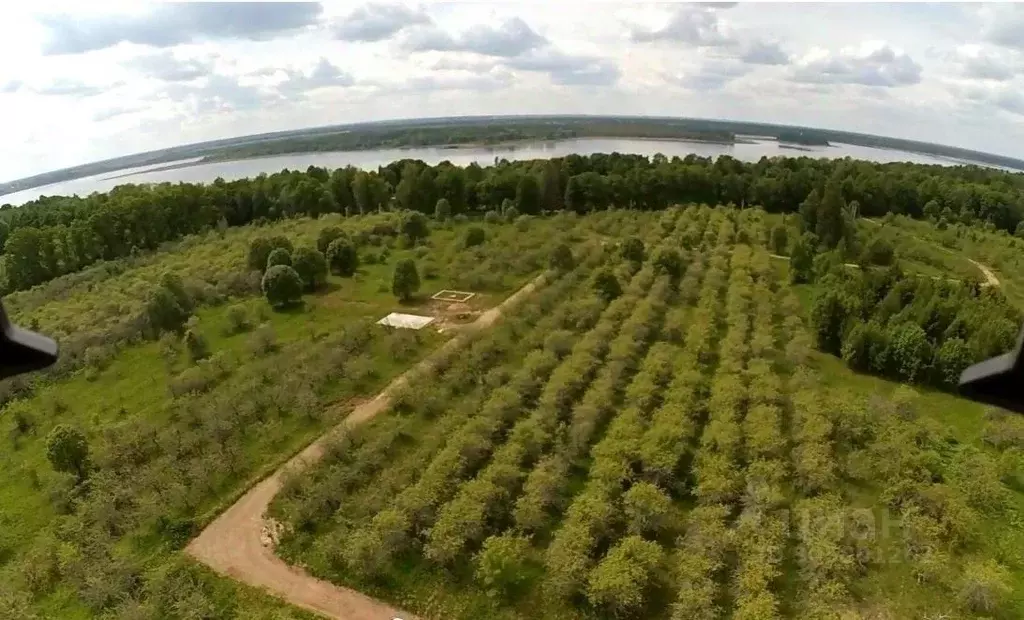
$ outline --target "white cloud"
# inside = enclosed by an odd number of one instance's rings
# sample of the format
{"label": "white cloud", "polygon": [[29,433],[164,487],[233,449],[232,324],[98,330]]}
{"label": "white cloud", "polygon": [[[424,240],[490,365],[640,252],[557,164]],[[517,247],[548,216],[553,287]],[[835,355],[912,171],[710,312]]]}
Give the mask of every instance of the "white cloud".
{"label": "white cloud", "polygon": [[812,125],[935,141],[1024,157],[1024,11],[1020,7],[941,4],[792,4],[728,3],[692,5],[577,3],[441,3],[423,0],[377,0],[368,4],[104,4],[101,10],[82,2],[65,15],[13,4],[0,25],[0,87],[0,180],[132,152],[236,135],[336,123],[403,117],[483,114],[556,113],[684,115]]}
{"label": "white cloud", "polygon": [[796,81],[812,83],[835,84],[858,84],[867,86],[890,87],[906,86],[916,84],[921,81],[922,67],[902,50],[898,50],[884,42],[870,41],[854,47],[848,47],[833,51],[823,48],[815,48],[797,60],[793,67],[792,78]]}

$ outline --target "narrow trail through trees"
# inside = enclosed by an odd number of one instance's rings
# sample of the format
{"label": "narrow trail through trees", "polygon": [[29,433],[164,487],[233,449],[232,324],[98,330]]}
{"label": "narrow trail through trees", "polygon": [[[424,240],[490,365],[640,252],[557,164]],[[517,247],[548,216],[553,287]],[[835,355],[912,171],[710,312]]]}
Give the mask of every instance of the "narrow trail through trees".
{"label": "narrow trail through trees", "polygon": [[400,617],[408,620],[415,617],[357,591],[315,578],[302,569],[288,564],[275,554],[271,537],[266,536],[267,526],[265,514],[271,502],[280,489],[285,475],[301,471],[320,459],[332,437],[347,428],[369,420],[389,407],[392,395],[414,375],[428,371],[437,360],[461,347],[467,339],[465,333],[489,328],[505,312],[520,302],[543,284],[545,278],[543,274],[524,286],[497,306],[486,311],[457,335],[416,365],[395,379],[374,398],[354,408],[343,421],[325,433],[269,476],[257,484],[206,527],[186,548],[186,553],[219,573],[251,586],[263,589],[298,607],[338,620],[379,620]]}

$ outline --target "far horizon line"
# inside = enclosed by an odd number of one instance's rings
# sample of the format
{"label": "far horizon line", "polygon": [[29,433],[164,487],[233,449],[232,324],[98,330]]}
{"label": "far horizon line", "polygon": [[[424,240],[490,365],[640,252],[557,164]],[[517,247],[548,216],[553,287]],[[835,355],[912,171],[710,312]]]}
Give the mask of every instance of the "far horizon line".
{"label": "far horizon line", "polygon": [[665,121],[692,121],[755,125],[784,129],[803,129],[821,132],[830,132],[865,138],[881,139],[904,142],[908,144],[958,150],[968,154],[1009,159],[1024,164],[1024,155],[1011,155],[988,151],[982,151],[966,147],[894,136],[826,127],[715,117],[654,115],[636,114],[593,114],[553,113],[549,114],[491,114],[408,117],[302,126],[296,128],[246,134],[237,134],[232,136],[179,144],[142,151],[138,151],[103,159],[88,161],[70,166],[48,170],[6,181],[0,181],[0,186],[28,181],[42,176],[74,171],[81,168],[106,164],[115,164],[122,160],[158,155],[176,150],[215,146],[219,143],[248,139],[283,137],[292,134],[327,129],[341,129],[393,125],[413,125],[456,120],[472,121],[477,120],[556,119],[631,119]]}

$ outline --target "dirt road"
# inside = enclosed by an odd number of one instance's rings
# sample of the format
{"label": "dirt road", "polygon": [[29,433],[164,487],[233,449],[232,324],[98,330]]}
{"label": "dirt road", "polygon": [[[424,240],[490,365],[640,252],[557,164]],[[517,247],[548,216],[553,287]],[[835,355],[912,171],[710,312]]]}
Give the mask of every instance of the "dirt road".
{"label": "dirt road", "polygon": [[983,274],[986,280],[985,284],[989,286],[1000,287],[1000,281],[995,275],[989,267],[972,259],[968,258],[968,260],[978,268]]}
{"label": "dirt road", "polygon": [[[267,544],[265,514],[270,503],[281,487],[284,473],[303,469],[319,460],[332,436],[341,430],[368,420],[388,408],[395,390],[406,383],[411,375],[427,371],[435,361],[464,344],[467,337],[460,333],[426,358],[394,380],[373,399],[356,407],[342,422],[319,438],[268,477],[257,484],[216,519],[187,546],[186,553],[223,575],[262,589],[299,607],[338,620],[389,620],[397,616],[408,620],[415,617],[349,588],[341,587],[313,577],[300,568],[291,566],[275,555],[272,543]],[[518,303],[543,283],[543,275],[530,282],[500,304],[479,316],[466,331],[475,331],[489,327],[506,311]]]}

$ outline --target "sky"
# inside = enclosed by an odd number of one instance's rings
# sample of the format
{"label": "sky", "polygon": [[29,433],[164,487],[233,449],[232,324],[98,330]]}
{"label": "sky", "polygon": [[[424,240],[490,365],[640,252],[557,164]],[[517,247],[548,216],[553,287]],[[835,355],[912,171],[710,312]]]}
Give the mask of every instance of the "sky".
{"label": "sky", "polygon": [[602,114],[683,116],[797,124],[923,140],[1024,158],[1024,6],[975,4],[643,3],[549,0],[542,2],[147,3],[133,2],[48,3],[44,1],[5,4],[0,31],[0,181],[130,153],[219,138],[320,125],[399,118],[486,114]]}

